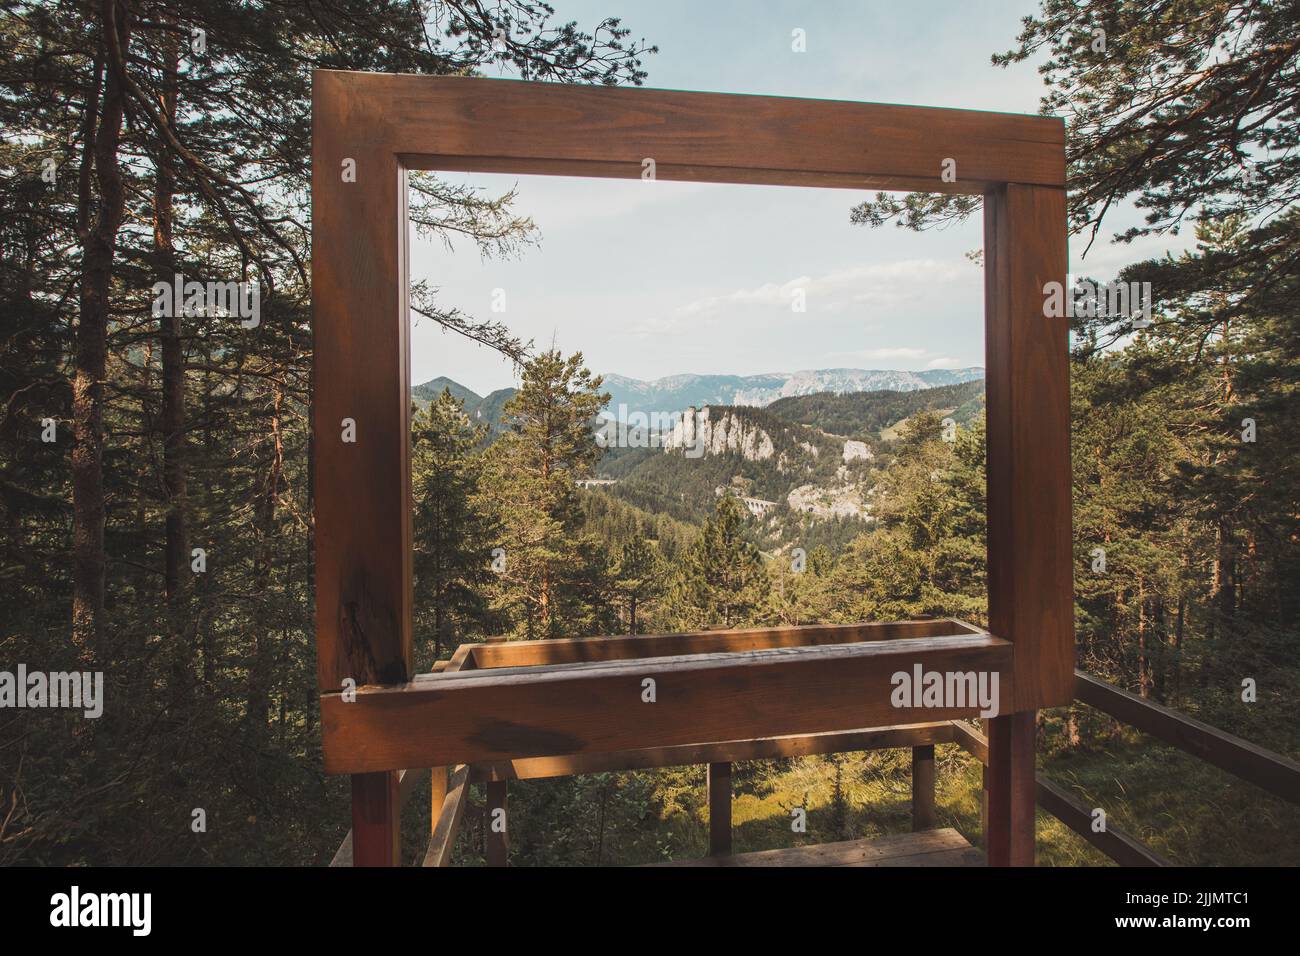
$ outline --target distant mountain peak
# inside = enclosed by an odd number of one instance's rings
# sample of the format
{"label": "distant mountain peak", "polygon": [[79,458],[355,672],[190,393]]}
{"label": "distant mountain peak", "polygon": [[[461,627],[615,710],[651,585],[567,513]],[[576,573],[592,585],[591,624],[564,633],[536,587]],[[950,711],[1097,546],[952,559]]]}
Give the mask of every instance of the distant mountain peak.
{"label": "distant mountain peak", "polygon": [[679,374],[646,381],[616,374],[605,374],[603,388],[611,394],[610,411],[616,415],[620,405],[626,405],[629,411],[676,413],[691,407],[718,405],[764,407],[782,398],[821,393],[840,394],[873,391],[912,391],[979,380],[985,376],[981,366],[956,369],[936,369],[917,371],[842,368],[765,373],[745,376],[733,375]]}
{"label": "distant mountain peak", "polygon": [[482,402],[482,397],[470,389],[445,376],[438,376],[424,383],[412,387],[411,392],[413,398],[422,405],[435,401],[445,388],[449,390],[452,396],[463,403],[467,411]]}

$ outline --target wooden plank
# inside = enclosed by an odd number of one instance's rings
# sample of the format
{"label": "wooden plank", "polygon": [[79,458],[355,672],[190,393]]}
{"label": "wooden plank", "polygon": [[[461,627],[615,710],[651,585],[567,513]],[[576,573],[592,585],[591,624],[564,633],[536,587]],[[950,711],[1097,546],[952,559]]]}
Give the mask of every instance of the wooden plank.
{"label": "wooden plank", "polygon": [[1075,671],[1076,698],[1137,729],[1291,802],[1300,803],[1300,763],[1148,700],[1082,672]]}
{"label": "wooden plank", "polygon": [[457,648],[444,671],[457,671],[477,668],[478,664],[474,657],[474,652],[476,645],[464,644]]}
{"label": "wooden plank", "polygon": [[446,800],[448,788],[448,767],[441,767],[431,768],[431,780],[430,823],[431,833],[436,827]]}
{"label": "wooden plank", "polygon": [[760,851],[729,856],[663,863],[654,866],[685,867],[781,867],[868,866],[979,865],[982,861],[979,855],[964,838],[953,829],[943,828],[914,833],[894,835],[872,840],[860,840]]}
{"label": "wooden plank", "polygon": [[[399,803],[399,811],[417,784],[422,781],[424,774],[429,771],[420,768],[398,771]],[[352,831],[349,829],[328,867],[353,867]]]}
{"label": "wooden plank", "polygon": [[990,630],[1015,644],[1015,698],[1011,712],[1069,704],[1074,691],[1074,660],[1069,401],[1068,318],[1045,318],[1044,284],[1065,281],[1067,265],[1065,192],[1060,189],[1010,184],[985,195],[987,498],[987,582]]}
{"label": "wooden plank", "polygon": [[512,761],[473,765],[470,780],[477,783],[500,779],[526,780],[615,771],[672,767],[722,762],[730,762],[885,749],[952,742],[952,721],[929,723],[739,740],[603,753],[517,759]]}
{"label": "wooden plank", "polygon": [[1035,845],[1035,754],[1036,712],[1029,711],[986,719],[989,757],[987,817],[985,840],[988,864],[992,866],[1033,866]]}
{"label": "wooden plank", "polygon": [[[312,171],[312,304],[313,312],[312,413],[314,468],[316,621],[319,688],[324,692],[338,690],[348,678],[360,684],[404,682],[411,675],[412,553],[409,459],[409,360],[406,261],[406,177],[389,144],[370,141],[356,110],[370,107],[318,72],[313,85]],[[355,442],[344,442],[344,419],[354,422]],[[355,181],[344,181],[344,161],[355,162]]]}
{"label": "wooden plank", "polygon": [[[976,715],[979,707],[893,707],[891,675],[899,671],[996,672],[1003,674],[999,690],[1002,702],[1013,692],[1005,675],[1011,671],[1011,645],[987,634],[958,636],[559,666],[474,670],[433,675],[400,687],[361,688],[351,703],[334,694],[322,696],[322,726],[326,772],[351,773],[401,766],[485,762],[521,757],[603,752],[721,740],[822,732],[891,724],[915,715],[937,720]],[[654,681],[655,703],[645,702],[646,680]]]}
{"label": "wooden plank", "polygon": [[[787,182],[854,187],[895,182],[894,188],[981,191],[990,183],[1021,182],[1065,186],[1064,125],[1059,118],[913,106],[469,78],[316,71],[314,86],[349,104],[353,130],[359,139],[385,143],[411,167],[641,178],[644,158],[655,160],[656,178],[738,182]],[[943,160],[955,159],[957,182],[945,185],[941,178]]]}
{"label": "wooden plank", "polygon": [[962,721],[952,721],[953,742],[956,743],[977,759],[984,765],[988,765],[988,743],[984,735],[975,730],[968,724]]}
{"label": "wooden plank", "polygon": [[[966,194],[979,192],[988,182],[963,180],[948,183],[930,176],[889,176],[885,175],[706,166],[685,164],[656,164],[656,179],[667,181],[705,182],[725,184],[761,185]],[[529,160],[491,157],[428,156],[404,154],[399,157],[409,170],[429,170],[447,172],[476,172],[615,179],[640,179],[643,168],[640,163],[533,159]]]}
{"label": "wooden plank", "polygon": [[352,839],[353,865],[358,867],[395,866],[400,865],[400,810],[398,774],[395,770],[373,773],[352,774]]}
{"label": "wooden plank", "polygon": [[1040,775],[1036,780],[1036,796],[1038,804],[1104,854],[1122,866],[1161,867],[1173,864],[1107,820],[1105,831],[1095,832],[1092,826],[1092,810],[1077,800],[1065,790]]}
{"label": "wooden plank", "polygon": [[449,866],[461,820],[464,812],[468,785],[468,767],[462,765],[455,768],[451,776],[449,787],[439,818],[433,829],[428,847],[422,863],[423,867],[442,867]]}
{"label": "wooden plank", "polygon": [[914,831],[922,831],[934,828],[936,820],[935,793],[935,750],[933,745],[912,747],[912,823]]}
{"label": "wooden plank", "polygon": [[707,798],[709,818],[709,855],[714,856],[729,856],[732,852],[732,802],[731,763],[708,763],[707,770]]}
{"label": "wooden plank", "polygon": [[467,645],[477,668],[491,668],[596,662],[688,654],[749,651],[782,647],[816,646],[908,638],[988,633],[954,618],[910,621],[874,622],[846,625],[814,625],[693,632],[657,635],[598,637]]}
{"label": "wooden plank", "polygon": [[487,865],[495,867],[506,867],[508,862],[508,783],[503,780],[488,782],[486,786],[485,825],[485,853]]}

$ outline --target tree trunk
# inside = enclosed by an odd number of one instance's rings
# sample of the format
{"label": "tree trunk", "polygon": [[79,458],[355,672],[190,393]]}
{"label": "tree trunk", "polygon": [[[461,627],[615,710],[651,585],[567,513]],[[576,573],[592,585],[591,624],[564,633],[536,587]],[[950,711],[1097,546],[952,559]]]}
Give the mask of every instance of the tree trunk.
{"label": "tree trunk", "polygon": [[[186,502],[184,379],[185,372],[182,338],[182,310],[172,308],[171,314],[159,316],[162,360],[162,397],[161,428],[163,435],[163,481],[166,503],[164,565],[165,590],[172,611],[178,610],[190,576]],[[160,147],[155,161],[154,246],[159,280],[171,283],[175,275],[175,260],[173,244],[173,208],[176,180],[171,158],[165,147]],[[167,123],[174,124],[177,111],[177,75],[179,55],[175,33],[167,32],[166,41],[162,104],[162,116]]]}
{"label": "tree trunk", "polygon": [[1139,575],[1137,581],[1138,644],[1139,648],[1138,668],[1139,672],[1139,694],[1144,699],[1149,699],[1152,695],[1152,667],[1148,644],[1148,629],[1146,615],[1146,602],[1144,582],[1143,576]]}
{"label": "tree trunk", "polygon": [[[129,34],[127,13],[113,0],[103,0],[101,24],[107,61],[101,117],[95,132],[94,169],[99,197],[98,215],[84,234],[75,347],[72,412],[74,441],[71,458],[73,501],[73,575],[72,638],[82,655],[100,655],[105,601],[104,501],[103,480],[103,385],[106,372],[109,298],[117,236],[125,209],[125,191],[117,161],[126,94],[121,80]],[[88,212],[90,200],[88,192],[81,197],[83,208]],[[87,109],[95,109],[95,99],[88,100]]]}
{"label": "tree trunk", "polygon": [[[280,489],[283,471],[283,444],[281,430],[281,417],[284,398],[284,388],[278,381],[274,386],[273,410],[270,424],[271,452],[265,484],[257,509],[257,522],[259,542],[254,563],[254,595],[260,600],[268,593],[274,553],[276,504]],[[260,734],[266,729],[269,715],[269,691],[271,672],[271,629],[267,626],[255,629],[248,682],[248,716],[252,727]]]}

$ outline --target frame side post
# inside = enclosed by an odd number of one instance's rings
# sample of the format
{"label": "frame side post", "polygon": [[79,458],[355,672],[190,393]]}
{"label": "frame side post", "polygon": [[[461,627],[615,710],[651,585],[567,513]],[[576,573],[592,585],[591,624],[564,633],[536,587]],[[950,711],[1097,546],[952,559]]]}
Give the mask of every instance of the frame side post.
{"label": "frame side post", "polygon": [[321,692],[335,691],[350,677],[357,685],[405,682],[411,672],[411,521],[409,463],[410,419],[406,253],[406,173],[390,146],[374,130],[373,117],[363,116],[369,101],[357,92],[356,79],[347,74],[316,72],[313,87],[313,168],[312,175],[313,425],[318,681]]}
{"label": "frame side post", "polygon": [[1013,643],[1013,712],[1067,704],[1073,697],[1074,647],[1072,561],[1068,317],[1046,317],[1044,286],[1057,281],[1067,296],[1066,197],[1063,189],[1012,183],[985,194],[986,383],[987,405],[987,581],[990,632]]}

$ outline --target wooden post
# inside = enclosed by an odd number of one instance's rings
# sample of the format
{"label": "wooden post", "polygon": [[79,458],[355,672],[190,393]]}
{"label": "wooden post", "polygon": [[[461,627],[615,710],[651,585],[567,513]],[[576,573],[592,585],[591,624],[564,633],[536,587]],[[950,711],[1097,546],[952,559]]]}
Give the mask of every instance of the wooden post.
{"label": "wooden post", "polygon": [[358,129],[348,74],[316,71],[313,81],[312,197],[313,429],[318,684],[323,694],[368,684],[394,684],[406,681],[412,673],[412,517],[410,471],[409,314],[407,271],[406,173],[390,145]]}
{"label": "wooden post", "polygon": [[984,197],[987,495],[987,583],[989,631],[1014,644],[1013,675],[1002,675],[1000,713],[1008,714],[1070,704],[1074,690],[1072,494],[1070,455],[1069,319],[1048,308],[1049,290],[1055,288],[1067,295],[1067,231],[1065,189],[1012,183],[988,192]]}
{"label": "wooden post", "polygon": [[989,750],[987,804],[985,837],[987,861],[990,866],[1034,866],[1036,789],[1035,765],[1036,711],[1025,711],[984,721]]}
{"label": "wooden post", "polygon": [[732,791],[731,784],[731,763],[709,763],[707,774],[707,798],[709,813],[709,856],[729,856],[732,852],[731,808]]}
{"label": "wooden post", "polygon": [[912,817],[913,831],[920,831],[934,828],[936,819],[935,802],[935,749],[933,745],[912,747]]}
{"label": "wooden post", "polygon": [[488,866],[503,867],[508,865],[508,783],[504,780],[494,780],[486,783],[485,854]]}
{"label": "wooden post", "polygon": [[447,795],[448,767],[431,767],[431,832],[436,829]]}
{"label": "wooden post", "polygon": [[352,774],[352,816],[353,866],[400,866],[400,811],[399,774],[395,771]]}

